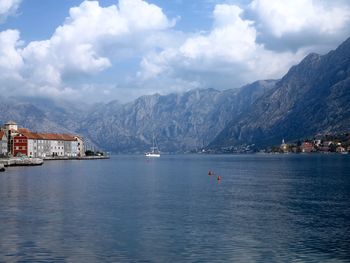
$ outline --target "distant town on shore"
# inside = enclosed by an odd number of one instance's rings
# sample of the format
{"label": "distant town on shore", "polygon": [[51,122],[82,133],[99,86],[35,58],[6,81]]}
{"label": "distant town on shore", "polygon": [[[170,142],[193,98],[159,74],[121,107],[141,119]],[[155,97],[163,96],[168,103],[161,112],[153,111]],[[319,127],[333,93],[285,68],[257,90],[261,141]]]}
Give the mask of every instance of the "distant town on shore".
{"label": "distant town on shore", "polygon": [[286,143],[283,139],[280,147],[270,147],[266,150],[269,152],[292,153],[310,153],[314,152],[327,153],[337,153],[346,154],[350,152],[350,133],[345,134],[325,135],[319,135],[312,139],[308,139],[303,141],[300,140],[296,142],[292,143]]}
{"label": "distant town on shore", "polygon": [[299,140],[291,142],[286,142],[283,138],[280,145],[270,146],[263,149],[257,148],[254,144],[250,145],[232,146],[221,147],[220,149],[203,149],[200,153],[254,153],[258,152],[267,153],[333,153],[346,154],[350,153],[350,133],[341,133],[339,134],[334,134],[318,135],[311,139],[307,139]]}
{"label": "distant town on shore", "polygon": [[[99,151],[86,150],[83,137],[77,135],[53,133],[43,133],[33,132],[26,128],[19,127],[17,123],[10,121],[0,127],[0,158],[17,157],[23,157],[47,159],[69,159],[82,158],[92,156],[102,156],[106,154]],[[340,133],[342,134],[318,135],[311,139],[307,139],[287,142],[283,139],[280,145],[270,146],[263,149],[258,149],[255,145],[227,146],[216,149],[205,148],[199,151],[195,150],[190,152],[195,153],[206,153],[210,154],[225,153],[306,153],[331,153],[348,154],[350,151],[350,133]]]}
{"label": "distant town on shore", "polygon": [[0,128],[0,157],[15,157],[24,156],[32,158],[40,158],[44,159],[51,158],[65,158],[63,157],[71,158],[84,157],[85,155],[84,139],[78,135],[47,133],[41,133],[33,132],[26,128],[19,128],[16,122],[10,121]]}

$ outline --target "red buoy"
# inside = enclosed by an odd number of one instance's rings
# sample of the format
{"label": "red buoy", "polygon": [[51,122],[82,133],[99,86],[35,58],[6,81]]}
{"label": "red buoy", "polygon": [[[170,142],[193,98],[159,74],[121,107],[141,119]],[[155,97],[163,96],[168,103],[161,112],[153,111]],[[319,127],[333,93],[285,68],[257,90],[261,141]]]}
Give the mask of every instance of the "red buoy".
{"label": "red buoy", "polygon": [[221,180],[221,176],[218,176],[217,179],[219,182]]}

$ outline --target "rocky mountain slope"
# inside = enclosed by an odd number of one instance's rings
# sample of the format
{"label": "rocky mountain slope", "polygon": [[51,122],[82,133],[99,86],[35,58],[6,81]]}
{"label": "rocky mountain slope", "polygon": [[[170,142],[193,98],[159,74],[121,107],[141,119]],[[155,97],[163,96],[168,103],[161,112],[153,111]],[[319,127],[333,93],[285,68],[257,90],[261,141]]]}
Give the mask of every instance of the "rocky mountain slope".
{"label": "rocky mountain slope", "polygon": [[79,105],[72,103],[43,99],[13,98],[0,98],[0,123],[12,120],[35,131],[78,133],[82,135],[93,145],[101,149],[118,153],[136,153],[148,150],[152,141],[152,134],[156,136],[161,152],[183,152],[208,146],[217,149],[233,145],[255,144],[259,147],[279,143],[283,138],[288,141],[314,135],[318,133],[350,131],[350,38],[337,49],[323,56],[311,53],[299,65],[293,66],[281,80],[259,81],[241,88],[222,91],[211,89],[200,89],[178,94],[143,96],[125,105],[115,101],[93,105]]}
{"label": "rocky mountain slope", "polygon": [[76,111],[66,106],[57,106],[55,102],[45,99],[40,100],[36,99],[20,98],[0,98],[0,125],[10,120],[16,121],[21,127],[27,127],[34,131],[51,132],[71,132],[75,130],[77,123],[76,116],[80,114],[75,114]]}
{"label": "rocky mountain slope", "polygon": [[254,102],[248,111],[243,114],[232,119],[230,123],[216,138],[209,147],[216,148],[229,145],[252,144],[263,146],[279,143],[283,138],[288,141],[319,134],[350,131],[350,38],[333,51],[323,56],[316,54],[309,54],[299,65],[292,67],[286,75],[277,83],[275,87]]}
{"label": "rocky mountain slope", "polygon": [[44,99],[22,98],[0,98],[0,123],[4,123],[9,120],[14,120],[23,127],[27,127],[34,131],[74,133],[83,135],[88,141],[89,145],[93,145],[98,148],[118,153],[129,153],[142,152],[149,149],[154,134],[157,139],[160,149],[164,152],[182,152],[204,147],[212,141],[227,124],[233,118],[245,112],[253,102],[274,86],[274,80],[256,82],[238,89],[220,91],[213,89],[194,90],[180,94],[171,94],[163,96],[158,94],[147,96],[143,96],[127,104],[120,104],[117,100],[106,104],[84,105],[78,108],[75,104]]}
{"label": "rocky mountain slope", "polygon": [[154,134],[162,151],[169,152],[186,151],[207,146],[229,122],[233,118],[241,114],[258,98],[265,92],[274,86],[275,81],[260,81],[239,89],[219,91],[213,89],[199,90],[194,90],[181,94],[172,94],[164,96],[159,95],[143,96],[130,103],[122,105],[117,102],[101,105],[90,112],[81,124],[80,132],[92,139],[96,144],[115,152],[141,152],[148,149],[152,142],[152,135]]}

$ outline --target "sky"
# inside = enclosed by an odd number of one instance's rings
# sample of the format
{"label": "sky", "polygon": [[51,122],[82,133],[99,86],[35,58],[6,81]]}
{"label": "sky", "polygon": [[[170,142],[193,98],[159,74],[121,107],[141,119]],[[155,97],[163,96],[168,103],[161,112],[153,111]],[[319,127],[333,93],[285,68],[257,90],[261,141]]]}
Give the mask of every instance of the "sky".
{"label": "sky", "polygon": [[103,0],[99,1],[65,0],[0,0],[0,94],[7,96],[23,96],[44,97],[89,102],[107,102],[113,100],[126,102],[142,95],[158,93],[165,94],[200,88],[214,88],[219,90],[237,88],[260,79],[279,79],[293,66],[309,53],[314,52],[324,54],[335,48],[350,36],[350,1],[346,0],[198,0]]}

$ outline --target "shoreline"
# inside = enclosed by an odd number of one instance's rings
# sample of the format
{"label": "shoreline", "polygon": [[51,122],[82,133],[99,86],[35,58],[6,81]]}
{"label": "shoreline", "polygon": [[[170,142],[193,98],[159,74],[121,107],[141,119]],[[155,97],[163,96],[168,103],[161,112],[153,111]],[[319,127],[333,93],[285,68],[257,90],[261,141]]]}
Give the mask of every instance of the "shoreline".
{"label": "shoreline", "polygon": [[8,158],[0,159],[0,164],[4,166],[4,167],[15,166],[39,166],[43,164],[44,162],[42,159],[38,158],[23,158],[17,157],[15,158]]}
{"label": "shoreline", "polygon": [[83,157],[46,157],[42,160],[47,161],[64,160],[97,160],[110,159],[110,157],[108,156],[85,156]]}
{"label": "shoreline", "polygon": [[0,172],[2,172],[6,171],[5,167],[26,166],[39,166],[43,165],[45,161],[76,160],[97,160],[110,159],[110,157],[108,156],[85,156],[83,157],[50,157],[42,159],[40,158],[24,158],[18,157],[4,158],[0,158]]}

